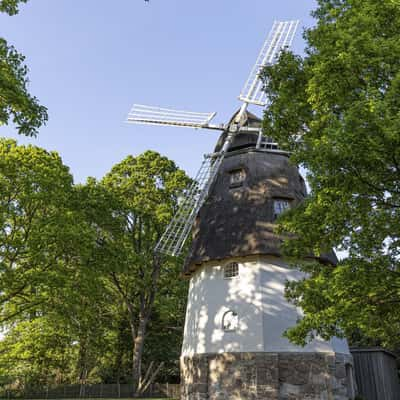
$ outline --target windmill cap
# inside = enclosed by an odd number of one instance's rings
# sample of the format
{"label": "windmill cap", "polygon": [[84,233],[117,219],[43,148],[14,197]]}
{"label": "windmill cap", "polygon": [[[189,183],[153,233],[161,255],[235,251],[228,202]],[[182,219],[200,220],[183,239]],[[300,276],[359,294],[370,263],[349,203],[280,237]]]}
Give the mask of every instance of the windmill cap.
{"label": "windmill cap", "polygon": [[[228,151],[232,151],[237,150],[244,148],[255,147],[257,143],[258,137],[258,132],[241,132],[236,135],[233,140],[230,146]],[[243,127],[245,127],[261,129],[262,123],[261,119],[255,115],[248,111],[246,111],[244,117],[245,123],[244,121]],[[214,152],[219,152],[222,148],[228,134],[225,130],[221,135],[215,147]],[[239,111],[237,111],[232,117],[227,125],[229,126],[232,124],[237,115]]]}

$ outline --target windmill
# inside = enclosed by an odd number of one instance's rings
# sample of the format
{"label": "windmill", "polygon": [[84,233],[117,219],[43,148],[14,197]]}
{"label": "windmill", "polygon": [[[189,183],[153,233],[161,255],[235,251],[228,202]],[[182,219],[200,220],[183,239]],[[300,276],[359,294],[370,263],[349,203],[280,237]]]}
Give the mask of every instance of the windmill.
{"label": "windmill", "polygon": [[[134,105],[128,117],[128,122],[216,130],[222,132],[213,153],[206,155],[193,184],[189,187],[179,205],[178,210],[154,250],[159,254],[179,256],[189,232],[193,229],[193,239],[183,266],[183,275],[190,280],[180,363],[181,367],[181,398],[185,400],[214,399],[311,399],[334,398],[338,400],[353,398],[352,358],[346,340],[336,338],[326,341],[318,337],[303,347],[290,343],[282,334],[303,315],[299,308],[287,302],[285,295],[285,282],[301,279],[304,275],[286,262],[281,250],[282,237],[274,230],[276,217],[286,209],[300,204],[306,198],[306,186],[297,166],[290,162],[288,153],[279,149],[277,144],[262,136],[261,120],[247,111],[249,105],[268,106],[259,72],[264,66],[273,64],[283,49],[291,46],[299,21],[277,21],[273,25],[247,81],[240,94],[241,106],[227,124],[212,124],[216,113],[189,112],[139,105]],[[315,256],[309,254],[299,260],[313,260],[333,267],[338,260],[332,252]]]}
{"label": "windmill", "polygon": [[249,105],[266,106],[268,101],[263,90],[263,84],[260,78],[260,73],[263,67],[274,63],[283,49],[290,47],[299,23],[298,19],[290,21],[275,21],[269,34],[263,45],[256,62],[238,98],[242,103],[240,109],[234,116],[229,123],[221,124],[211,124],[217,112],[208,113],[183,111],[144,105],[134,104],[127,118],[127,122],[138,124],[158,125],[215,130],[227,132],[226,138],[218,153],[206,154],[199,170],[191,186],[186,190],[185,195],[181,200],[178,210],[170,222],[155,248],[155,252],[172,256],[179,256],[192,227],[197,214],[206,198],[231,142],[238,133],[247,132],[258,132],[258,138],[257,147],[274,145],[263,140],[261,128],[244,127],[246,111]]}

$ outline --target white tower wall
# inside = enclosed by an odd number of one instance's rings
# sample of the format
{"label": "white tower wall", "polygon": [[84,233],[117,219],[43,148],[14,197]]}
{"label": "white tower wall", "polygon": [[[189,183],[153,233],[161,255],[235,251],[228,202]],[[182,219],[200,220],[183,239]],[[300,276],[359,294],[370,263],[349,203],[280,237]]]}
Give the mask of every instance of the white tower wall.
{"label": "white tower wall", "polygon": [[[252,259],[232,260],[228,261],[237,261],[239,265],[239,276],[228,279],[224,279],[224,269],[225,263],[219,265],[210,264],[198,269],[191,278],[189,292],[182,352],[182,356],[189,356],[197,354],[234,352],[310,352],[350,354],[347,341],[335,338],[328,342],[320,339],[315,340],[304,347],[296,346],[282,336],[284,331],[295,324],[297,319],[301,316],[301,310],[288,303],[284,296],[285,281],[302,278],[302,273],[290,268],[280,258],[267,256]],[[222,324],[223,315],[230,310],[238,314],[238,325],[234,331],[224,331]]]}

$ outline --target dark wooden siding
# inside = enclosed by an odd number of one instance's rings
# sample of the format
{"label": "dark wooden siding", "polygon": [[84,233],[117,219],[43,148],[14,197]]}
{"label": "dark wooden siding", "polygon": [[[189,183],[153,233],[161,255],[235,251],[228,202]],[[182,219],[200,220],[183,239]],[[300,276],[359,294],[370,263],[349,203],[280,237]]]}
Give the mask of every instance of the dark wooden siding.
{"label": "dark wooden siding", "polygon": [[382,349],[353,349],[351,351],[354,361],[356,381],[359,395],[366,400],[400,400],[400,385],[396,363],[396,359],[393,354]]}
{"label": "dark wooden siding", "polygon": [[[207,199],[202,206],[196,218],[192,231],[192,242],[183,269],[184,274],[188,277],[206,262],[255,255],[262,255],[281,256],[281,245],[284,238],[276,233],[275,228],[274,201],[278,199],[288,201],[291,207],[295,207],[303,201],[306,196],[306,186],[297,166],[291,162],[287,153],[278,150],[256,149],[258,135],[254,133],[239,133],[234,139],[220,167]],[[318,258],[323,263],[336,264],[337,260],[333,251]],[[262,122],[253,115],[247,112],[247,125],[251,127],[259,127]],[[231,180],[233,171],[243,171],[244,179],[238,184],[233,185]],[[215,150],[219,151],[228,133],[224,131],[221,136]],[[304,258],[314,257],[310,254]]]}

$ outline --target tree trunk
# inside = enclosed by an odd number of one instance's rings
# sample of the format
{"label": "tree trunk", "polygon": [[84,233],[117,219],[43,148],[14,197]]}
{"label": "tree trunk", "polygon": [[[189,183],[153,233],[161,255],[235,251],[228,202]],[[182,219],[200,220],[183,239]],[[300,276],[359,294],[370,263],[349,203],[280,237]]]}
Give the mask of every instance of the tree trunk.
{"label": "tree trunk", "polygon": [[79,340],[79,350],[77,366],[78,375],[78,379],[80,384],[83,384],[86,376],[87,374],[87,339],[86,337],[82,335]]}
{"label": "tree trunk", "polygon": [[123,336],[122,338],[123,332],[123,328],[122,323],[119,324],[118,337],[117,349],[116,353],[115,364],[117,370],[116,375],[116,381],[117,385],[118,397],[119,399],[121,396],[121,390],[120,385],[122,368],[123,352]]}
{"label": "tree trunk", "polygon": [[134,395],[136,396],[140,395],[143,387],[142,376],[142,358],[147,326],[149,320],[157,291],[157,285],[160,272],[161,261],[157,255],[153,260],[151,279],[151,284],[148,295],[146,296],[142,294],[140,303],[139,322],[136,339],[134,337],[134,344],[132,365],[133,367],[133,379],[135,387]]}
{"label": "tree trunk", "polygon": [[132,371],[132,376],[134,384],[134,396],[138,396],[140,394],[142,383],[142,358],[144,346],[146,332],[148,320],[147,316],[140,315],[139,324],[136,337],[134,338],[133,343]]}
{"label": "tree trunk", "polygon": [[155,298],[157,290],[157,285],[160,272],[161,261],[157,256],[153,260],[151,275],[151,282],[148,289],[148,291],[144,289],[140,295],[140,303],[137,329],[135,323],[137,322],[134,305],[131,301],[128,294],[123,289],[115,273],[111,274],[113,282],[121,296],[127,308],[130,329],[133,347],[132,356],[133,397],[138,397],[141,392],[142,386],[142,358],[147,328]]}

